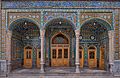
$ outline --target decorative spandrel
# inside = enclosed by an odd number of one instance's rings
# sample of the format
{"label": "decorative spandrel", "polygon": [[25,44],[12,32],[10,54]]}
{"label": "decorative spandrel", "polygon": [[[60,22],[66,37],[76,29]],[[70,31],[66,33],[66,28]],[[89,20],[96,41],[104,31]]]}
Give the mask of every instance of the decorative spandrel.
{"label": "decorative spandrel", "polygon": [[[70,20],[69,22],[72,22],[73,24],[73,25],[77,26],[77,13],[75,12],[52,12],[48,11],[50,12],[44,12],[44,25],[46,25],[49,21],[54,19],[58,20],[60,19],[55,19],[58,18],[64,18]],[[64,26],[66,22],[67,25],[68,21],[67,20],[60,20],[64,22],[65,22],[64,24]],[[54,23],[55,23],[55,22],[54,21]],[[59,23],[59,22],[58,21],[58,23]]]}

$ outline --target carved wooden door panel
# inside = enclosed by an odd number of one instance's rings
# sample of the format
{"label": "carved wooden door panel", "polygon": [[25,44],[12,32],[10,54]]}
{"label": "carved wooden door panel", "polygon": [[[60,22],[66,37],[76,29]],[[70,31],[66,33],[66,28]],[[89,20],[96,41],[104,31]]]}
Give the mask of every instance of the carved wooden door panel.
{"label": "carved wooden door panel", "polygon": [[37,49],[37,59],[36,64],[37,62],[37,68],[40,68],[41,64],[40,65],[41,57],[41,50],[39,49]]}
{"label": "carved wooden door panel", "polygon": [[79,49],[79,55],[80,63],[80,67],[83,68],[83,64],[84,58],[83,50],[81,49]]}
{"label": "carved wooden door panel", "polygon": [[56,48],[52,48],[51,53],[51,66],[57,66],[57,49]]}
{"label": "carved wooden door panel", "polygon": [[63,66],[69,66],[69,57],[70,59],[69,54],[70,53],[69,50],[70,46],[69,48],[70,44],[69,46],[69,39],[66,37],[68,36],[66,36],[60,32],[61,33],[54,34],[56,35],[52,37],[51,42],[52,42],[51,47],[51,66],[56,66],[63,67],[61,66],[65,67]]}
{"label": "carved wooden door panel", "polygon": [[63,48],[63,62],[64,66],[69,66],[69,48]]}
{"label": "carved wooden door panel", "polygon": [[24,67],[27,68],[32,68],[32,49],[25,49],[24,54]]}
{"label": "carved wooden door panel", "polygon": [[97,66],[96,53],[96,51],[94,50],[89,50],[88,53],[88,60],[89,68],[93,68]]}
{"label": "carved wooden door panel", "polygon": [[57,61],[56,59],[57,66],[64,66],[63,61],[63,49],[62,48],[58,48],[57,53]]}
{"label": "carved wooden door panel", "polygon": [[66,66],[69,66],[69,48],[66,48],[61,47],[57,48],[52,48],[51,55],[51,66],[56,66],[61,67],[64,66],[62,67]]}
{"label": "carved wooden door panel", "polygon": [[99,67],[100,69],[104,69],[105,65],[104,60],[104,56],[105,48],[101,47],[100,50],[100,60]]}

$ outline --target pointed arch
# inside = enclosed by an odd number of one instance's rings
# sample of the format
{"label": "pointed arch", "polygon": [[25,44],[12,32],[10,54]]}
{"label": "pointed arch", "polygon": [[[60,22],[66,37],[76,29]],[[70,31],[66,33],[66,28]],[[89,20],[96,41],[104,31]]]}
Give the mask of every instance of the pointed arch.
{"label": "pointed arch", "polygon": [[91,44],[88,48],[88,49],[92,49],[97,50],[96,46],[92,45]]}
{"label": "pointed arch", "polygon": [[27,45],[23,48],[26,49],[32,49],[32,47],[33,46]]}
{"label": "pointed arch", "polygon": [[36,25],[39,29],[40,30],[39,24],[35,21],[31,19],[27,18],[22,18],[14,20],[12,23],[11,22],[8,28],[8,30],[12,31],[16,25],[22,22],[30,22]]}
{"label": "pointed arch", "polygon": [[82,23],[80,28],[82,28],[82,26],[83,26],[87,23],[92,22],[96,22],[100,24],[101,25],[106,27],[108,31],[111,30],[115,29],[114,28],[109,22],[103,19],[99,18],[91,18],[89,19],[84,21],[84,23]]}
{"label": "pointed arch", "polygon": [[76,28],[74,23],[70,20],[66,18],[58,17],[60,18],[54,18],[49,21],[44,25],[44,29],[46,29],[49,25],[54,23],[58,21],[58,22],[63,21],[61,22],[67,23],[71,26],[73,27],[71,28],[75,30]]}
{"label": "pointed arch", "polygon": [[[58,33],[54,35],[53,36],[51,39],[51,43],[54,44],[58,43],[59,45],[61,42],[61,44],[65,43],[63,44],[69,44],[69,39],[66,35],[61,32]],[[54,42],[58,39],[55,38],[59,37],[59,40],[61,37],[60,43],[58,42]],[[64,42],[62,42],[62,41],[63,41]]]}

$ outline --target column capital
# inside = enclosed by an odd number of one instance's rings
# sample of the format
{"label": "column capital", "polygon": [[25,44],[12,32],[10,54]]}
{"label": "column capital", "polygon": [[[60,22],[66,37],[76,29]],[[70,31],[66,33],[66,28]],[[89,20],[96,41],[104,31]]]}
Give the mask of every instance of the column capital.
{"label": "column capital", "polygon": [[12,36],[12,31],[8,30],[6,33],[6,36],[9,38],[13,37]]}
{"label": "column capital", "polygon": [[115,9],[114,12],[116,14],[120,13],[119,12],[118,9]]}
{"label": "column capital", "polygon": [[80,32],[80,30],[75,30],[76,38],[79,38]]}
{"label": "column capital", "polygon": [[40,30],[40,37],[43,38],[45,33],[45,30]]}
{"label": "column capital", "polygon": [[110,39],[113,37],[114,37],[114,30],[110,30],[109,32],[108,30],[108,35]]}

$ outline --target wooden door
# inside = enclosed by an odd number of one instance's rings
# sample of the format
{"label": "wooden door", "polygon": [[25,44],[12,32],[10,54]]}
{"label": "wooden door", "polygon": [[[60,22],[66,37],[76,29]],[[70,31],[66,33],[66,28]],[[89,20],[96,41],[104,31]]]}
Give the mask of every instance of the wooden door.
{"label": "wooden door", "polygon": [[88,60],[89,68],[95,68],[97,66],[96,53],[96,49],[94,48],[91,49],[91,47],[88,51]]}
{"label": "wooden door", "polygon": [[27,68],[32,68],[32,49],[25,49],[24,52],[24,67]]}
{"label": "wooden door", "polygon": [[66,48],[60,47],[58,48],[52,48],[51,55],[52,53],[51,58],[51,66],[56,66],[60,67],[69,66],[69,48]]}
{"label": "wooden door", "polygon": [[37,62],[36,60],[37,64],[37,68],[40,68],[41,64],[40,65],[41,55],[41,50],[39,49],[37,49]]}
{"label": "wooden door", "polygon": [[69,42],[69,38],[68,38],[64,35],[62,35],[64,34],[60,32],[60,33],[55,34],[51,39],[51,66],[60,66],[58,67],[63,66],[69,66],[69,45],[70,47]]}
{"label": "wooden door", "polygon": [[102,47],[100,49],[100,61],[99,59],[100,64],[99,62],[99,67],[100,69],[104,69],[105,65],[104,60],[104,55],[105,49],[106,48]]}
{"label": "wooden door", "polygon": [[56,48],[52,48],[51,51],[51,66],[57,66],[57,49]]}
{"label": "wooden door", "polygon": [[83,49],[81,47],[79,50],[79,55],[80,63],[80,67],[83,68],[83,64],[84,58]]}
{"label": "wooden door", "polygon": [[63,48],[63,62],[64,66],[69,66],[69,48]]}
{"label": "wooden door", "polygon": [[64,65],[63,62],[63,49],[62,48],[58,48],[57,51],[57,59],[56,60],[57,66],[63,66]]}

